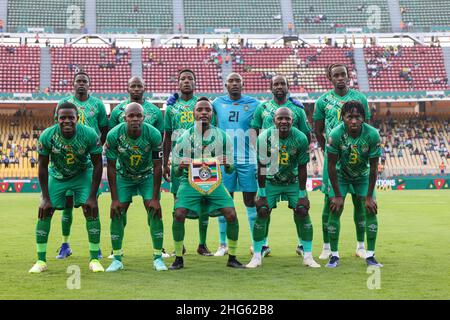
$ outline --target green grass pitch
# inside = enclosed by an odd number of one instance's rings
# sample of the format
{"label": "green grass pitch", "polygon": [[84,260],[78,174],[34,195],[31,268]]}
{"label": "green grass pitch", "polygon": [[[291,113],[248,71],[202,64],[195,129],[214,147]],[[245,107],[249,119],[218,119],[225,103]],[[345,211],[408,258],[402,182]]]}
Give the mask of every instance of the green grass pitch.
{"label": "green grass pitch", "polygon": [[[55,213],[50,234],[48,249],[48,271],[39,275],[29,275],[28,270],[36,260],[35,245],[35,228],[39,198],[38,194],[0,194],[0,201],[0,267],[1,299],[244,299],[274,299],[450,299],[450,190],[428,191],[403,191],[379,192],[379,232],[377,244],[377,257],[384,265],[379,275],[381,289],[369,289],[367,284],[373,274],[368,273],[364,260],[354,257],[356,243],[351,200],[347,198],[348,205],[343,215],[340,246],[341,264],[337,269],[309,269],[301,265],[301,259],[294,253],[297,241],[291,212],[283,202],[273,213],[269,238],[273,255],[264,259],[262,267],[252,270],[238,270],[225,267],[227,257],[201,257],[196,252],[198,237],[198,220],[187,220],[185,242],[188,252],[185,258],[185,268],[178,271],[157,272],[152,269],[152,253],[150,236],[142,203],[137,196],[129,212],[128,224],[125,231],[124,248],[124,260],[125,270],[121,272],[93,274],[88,271],[88,246],[84,220],[80,209],[75,209],[71,243],[74,255],[62,261],[54,259],[61,240],[60,212]],[[314,235],[313,254],[322,267],[326,262],[318,260],[322,243],[321,223],[322,193],[312,192],[310,196]],[[238,257],[242,263],[248,263],[251,257],[249,251],[250,241],[248,224],[241,196],[238,192],[236,204],[240,221],[240,233]],[[102,229],[101,247],[105,256],[111,249],[109,233],[109,194],[103,194],[100,198]],[[164,248],[173,251],[171,225],[172,195],[165,193],[162,197],[165,233]],[[74,265],[80,268],[80,289],[68,289],[67,280],[73,274],[67,273],[68,267]],[[210,249],[215,250],[218,244],[218,229],[216,219],[211,218],[207,242]],[[101,261],[106,269],[111,261],[105,258]],[[167,265],[173,262],[171,258],[166,260]]]}

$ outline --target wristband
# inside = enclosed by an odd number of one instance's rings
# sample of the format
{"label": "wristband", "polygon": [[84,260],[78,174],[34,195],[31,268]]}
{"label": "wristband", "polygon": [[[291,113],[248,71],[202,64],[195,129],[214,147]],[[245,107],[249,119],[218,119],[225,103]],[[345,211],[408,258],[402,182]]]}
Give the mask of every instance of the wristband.
{"label": "wristband", "polygon": [[268,196],[266,194],[266,188],[258,188],[258,196],[260,197],[264,197]]}
{"label": "wristband", "polygon": [[307,196],[307,191],[305,190],[299,190],[299,198],[306,198]]}

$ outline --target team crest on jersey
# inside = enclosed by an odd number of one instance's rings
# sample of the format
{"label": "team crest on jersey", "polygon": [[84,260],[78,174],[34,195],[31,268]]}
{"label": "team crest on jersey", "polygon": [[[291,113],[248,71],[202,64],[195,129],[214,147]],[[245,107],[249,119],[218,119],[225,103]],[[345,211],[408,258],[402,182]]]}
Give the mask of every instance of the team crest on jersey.
{"label": "team crest on jersey", "polygon": [[95,114],[95,112],[94,111],[90,111],[90,113],[89,113],[92,118]]}
{"label": "team crest on jersey", "polygon": [[365,153],[366,152],[369,150],[369,146],[367,144],[363,144],[361,147],[361,151]]}
{"label": "team crest on jersey", "polygon": [[199,178],[204,181],[208,180],[211,176],[211,169],[207,166],[203,165],[199,170]]}
{"label": "team crest on jersey", "polygon": [[150,151],[151,147],[152,146],[148,145],[144,148],[144,152],[147,153]]}
{"label": "team crest on jersey", "polygon": [[296,155],[297,153],[297,149],[295,148],[291,150],[290,153],[292,155]]}
{"label": "team crest on jersey", "polygon": [[248,111],[249,109],[249,107],[246,103],[244,106],[244,111]]}

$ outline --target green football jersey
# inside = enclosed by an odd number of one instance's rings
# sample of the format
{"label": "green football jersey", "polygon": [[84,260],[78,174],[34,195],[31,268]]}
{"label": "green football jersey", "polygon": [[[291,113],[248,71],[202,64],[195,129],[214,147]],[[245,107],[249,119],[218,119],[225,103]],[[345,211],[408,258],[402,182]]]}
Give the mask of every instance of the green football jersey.
{"label": "green football jersey", "polygon": [[[160,131],[161,135],[164,130],[164,126],[162,114],[161,110],[157,106],[153,104],[148,101],[144,101],[142,105],[144,112],[144,122],[149,124],[153,126]],[[115,107],[112,111],[110,115],[109,124],[109,128],[112,129],[120,123],[124,122],[125,118],[125,110],[126,106],[131,102],[128,98],[127,100],[121,103]]]}
{"label": "green football jersey", "polygon": [[272,99],[272,100],[262,103],[258,106],[254,114],[253,118],[251,122],[251,127],[255,129],[266,129],[273,126],[274,124],[273,120],[276,110],[282,107],[286,107],[290,109],[293,115],[293,127],[297,128],[307,136],[311,131],[311,127],[309,125],[305,111],[300,107],[296,105],[289,100],[281,106],[279,105]]}
{"label": "green football jersey", "polygon": [[167,106],[165,113],[164,120],[164,131],[173,131],[172,142],[172,149],[175,145],[177,140],[183,133],[186,129],[190,129],[194,124],[195,120],[194,119],[193,111],[198,98],[199,97],[193,96],[193,98],[188,101],[178,98],[175,104]]}
{"label": "green football jersey", "polygon": [[329,91],[324,94],[316,101],[315,106],[315,110],[313,116],[314,121],[320,120],[324,120],[325,124],[325,134],[326,138],[328,138],[332,130],[341,123],[340,117],[341,115],[341,109],[344,103],[348,101],[355,100],[360,102],[363,104],[365,111],[365,116],[366,120],[370,120],[371,116],[366,96],[362,93],[356,90],[351,89],[343,96],[336,95],[334,89]]}
{"label": "green football jersey", "polygon": [[[108,121],[104,104],[101,100],[90,95],[88,99],[83,102],[79,100],[73,95],[70,96],[59,101],[58,106],[65,102],[70,102],[77,106],[78,110],[79,118],[79,123],[86,125],[94,129],[99,136],[101,135],[100,128],[108,126]],[[56,113],[55,115],[55,121],[56,119]]]}
{"label": "green football jersey", "polygon": [[[184,132],[180,138],[176,142],[173,152],[173,161],[174,169],[177,170],[178,165],[183,158],[196,159],[200,159],[215,158],[224,155],[226,156],[228,162],[233,161],[233,143],[225,131],[214,126],[211,126],[206,136],[199,133],[195,126]],[[180,181],[186,181],[188,178],[188,170],[185,169],[181,178]]]}
{"label": "green football jersey", "polygon": [[106,156],[108,160],[117,160],[117,171],[125,178],[135,180],[146,178],[153,173],[153,158],[152,154],[155,152],[160,153],[162,138],[160,133],[155,127],[143,122],[141,134],[137,139],[132,139],[127,132],[127,123],[121,123],[115,127],[108,133],[106,143]]}
{"label": "green football jersey", "polygon": [[289,136],[284,139],[279,138],[277,129],[273,127],[262,132],[259,136],[257,141],[258,155],[258,162],[266,166],[267,170],[267,178],[272,184],[281,185],[286,185],[294,183],[298,181],[298,166],[307,164],[309,161],[309,146],[307,138],[305,134],[296,128],[292,127]]}
{"label": "green football jersey", "polygon": [[87,126],[82,125],[78,123],[76,126],[76,133],[71,139],[67,139],[62,136],[58,123],[44,130],[39,138],[37,147],[39,155],[50,156],[49,174],[57,179],[64,179],[73,177],[89,168],[92,168],[92,163],[90,159],[90,154],[102,154],[103,149],[99,137],[93,129]]}
{"label": "green football jersey", "polygon": [[363,122],[360,135],[358,137],[354,138],[347,134],[344,123],[342,123],[331,131],[330,136],[328,139],[327,150],[330,153],[338,155],[338,161],[336,167],[339,178],[349,181],[357,181],[366,179],[369,175],[370,169],[369,159],[381,157],[380,136],[377,129]]}

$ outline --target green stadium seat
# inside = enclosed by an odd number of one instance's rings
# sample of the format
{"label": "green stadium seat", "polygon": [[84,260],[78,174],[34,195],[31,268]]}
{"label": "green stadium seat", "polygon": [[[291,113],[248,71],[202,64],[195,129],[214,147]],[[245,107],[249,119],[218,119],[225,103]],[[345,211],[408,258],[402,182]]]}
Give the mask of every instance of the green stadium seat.
{"label": "green stadium seat", "polygon": [[47,0],[37,2],[33,0],[9,0],[7,16],[8,24],[8,30],[11,32],[21,32],[26,31],[30,28],[44,28],[46,32],[71,33],[80,33],[84,25],[85,9],[85,0],[67,0],[53,1]]}
{"label": "green stadium seat", "polygon": [[282,33],[282,21],[277,17],[281,16],[281,9],[279,1],[271,0],[250,0],[244,1],[230,0],[226,1],[204,0],[183,0],[184,8],[186,31],[190,33],[204,33],[216,29],[232,29],[241,33]]}

